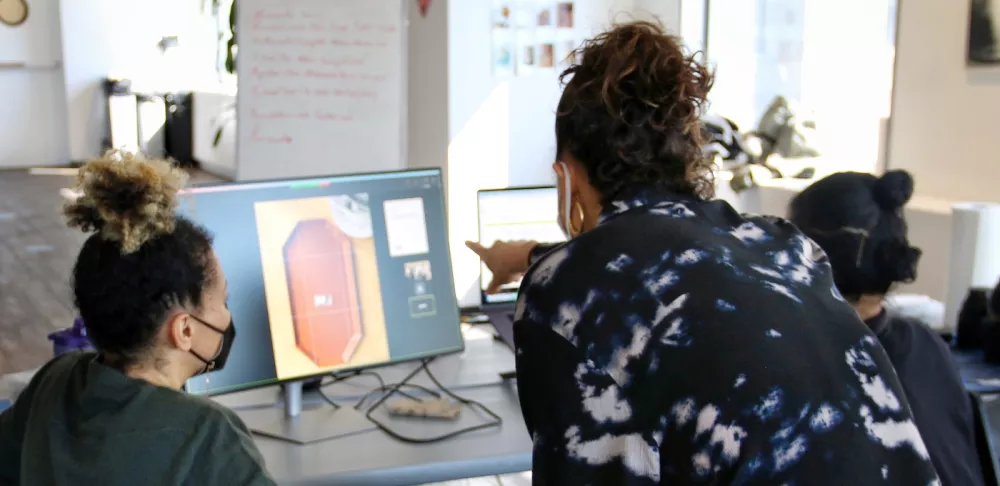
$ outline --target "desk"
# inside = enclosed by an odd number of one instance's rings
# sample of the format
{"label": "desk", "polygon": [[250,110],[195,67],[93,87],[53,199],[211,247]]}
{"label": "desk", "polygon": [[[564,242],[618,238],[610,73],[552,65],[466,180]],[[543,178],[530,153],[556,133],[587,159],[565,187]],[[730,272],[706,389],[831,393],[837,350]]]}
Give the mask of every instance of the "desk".
{"label": "desk", "polygon": [[983,358],[983,350],[958,350],[952,347],[952,353],[964,383],[968,390],[983,393],[1000,393],[1000,365],[986,363]]}
{"label": "desk", "polygon": [[[502,427],[474,432],[435,444],[407,444],[391,438],[379,431],[366,432],[355,436],[301,446],[264,438],[257,438],[256,442],[265,459],[267,468],[279,484],[300,486],[313,485],[407,485],[518,472],[530,469],[532,445],[524,426],[515,390],[505,385],[463,391],[463,396],[483,403],[504,419]],[[403,420],[386,419],[400,433],[412,436],[433,436],[464,427],[475,418],[475,413],[465,409],[459,423],[410,422]]]}
{"label": "desk", "polygon": [[[464,353],[440,358],[431,364],[432,371],[443,384],[464,397],[484,403],[504,420],[501,427],[474,432],[434,444],[410,444],[398,441],[375,429],[349,437],[306,445],[298,445],[261,437],[254,437],[269,470],[279,484],[300,486],[313,485],[408,485],[519,472],[531,469],[532,444],[525,428],[515,387],[500,380],[497,374],[514,369],[514,354],[504,345],[494,341],[491,334],[475,328],[466,333],[467,345]],[[457,422],[440,422],[389,418],[383,410],[378,417],[401,434],[412,437],[431,437],[487,421],[473,410],[466,408]],[[236,410],[247,410],[281,403],[276,386],[263,389],[218,397],[218,401]],[[371,378],[364,376],[325,388],[330,397],[351,404],[376,384]],[[407,363],[376,371],[389,383],[401,379],[418,365]],[[315,395],[304,397],[304,405],[327,406]],[[412,382],[427,386],[433,386],[422,373]]]}

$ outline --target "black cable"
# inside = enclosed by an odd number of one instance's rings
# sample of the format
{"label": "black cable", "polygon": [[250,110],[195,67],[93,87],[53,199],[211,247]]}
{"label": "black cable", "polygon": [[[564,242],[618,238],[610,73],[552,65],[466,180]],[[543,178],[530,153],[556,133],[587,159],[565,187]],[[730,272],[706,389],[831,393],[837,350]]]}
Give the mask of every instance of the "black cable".
{"label": "black cable", "polygon": [[361,397],[354,407],[356,410],[361,410],[366,402],[375,395],[382,392],[389,392],[385,394],[397,393],[416,402],[423,402],[421,398],[402,391],[398,388],[406,387],[418,390],[437,399],[441,398],[441,393],[420,385],[404,383],[382,386],[373,390]]}
{"label": "black cable", "polygon": [[[422,444],[438,442],[471,432],[499,426],[503,424],[503,419],[489,408],[477,401],[461,397],[442,385],[430,370],[428,366],[432,359],[427,359],[422,361],[420,366],[415,369],[399,382],[388,386],[388,392],[367,409],[365,417],[389,436],[406,443]],[[446,396],[470,408],[475,408],[494,419],[489,422],[468,427],[435,437],[427,438],[413,438],[402,435],[394,431],[388,426],[373,416],[373,412],[381,406],[396,393],[402,394],[399,389],[405,386],[417,387],[429,391],[432,396],[440,397],[441,394],[417,385],[408,384],[421,371],[425,372],[434,385]],[[357,403],[359,408],[367,398],[367,396]],[[423,400],[415,399],[419,402]]]}
{"label": "black cable", "polygon": [[[373,394],[378,392],[387,390],[389,388],[380,374],[369,370],[356,370],[345,372],[333,372],[327,376],[333,380],[326,382],[322,382],[316,389],[322,399],[335,409],[340,409],[341,405],[337,403],[324,392],[323,388],[361,376],[370,376],[375,378],[379,382],[379,387],[365,395],[362,399],[365,400]],[[398,391],[398,393],[409,398],[420,401],[417,397],[402,391]],[[408,385],[412,388],[418,388],[424,391],[429,391],[433,394],[435,393],[423,387],[415,385]],[[360,405],[356,405],[355,408],[360,410]],[[434,394],[439,397],[439,394]]]}
{"label": "black cable", "polygon": [[324,387],[338,383],[360,376],[371,376],[377,379],[381,387],[385,387],[385,382],[379,374],[371,371],[361,370],[352,371],[339,373],[335,372],[328,374],[333,380],[325,383],[321,381],[319,386],[316,389],[322,399],[335,409],[340,409],[341,405],[332,400],[323,390]]}

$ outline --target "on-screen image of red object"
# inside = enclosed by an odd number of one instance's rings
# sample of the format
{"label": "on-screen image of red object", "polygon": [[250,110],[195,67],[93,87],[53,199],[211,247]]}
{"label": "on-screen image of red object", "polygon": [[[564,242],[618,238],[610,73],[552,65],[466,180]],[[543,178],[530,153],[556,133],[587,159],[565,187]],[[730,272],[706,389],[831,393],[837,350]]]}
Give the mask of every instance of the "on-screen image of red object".
{"label": "on-screen image of red object", "polygon": [[429,9],[430,4],[432,0],[417,0],[418,6],[421,16],[425,17]]}
{"label": "on-screen image of red object", "polygon": [[285,243],[283,249],[296,345],[307,356],[320,367],[336,366],[349,361],[364,337],[359,307],[352,242],[332,221],[325,219],[313,219],[299,222]]}

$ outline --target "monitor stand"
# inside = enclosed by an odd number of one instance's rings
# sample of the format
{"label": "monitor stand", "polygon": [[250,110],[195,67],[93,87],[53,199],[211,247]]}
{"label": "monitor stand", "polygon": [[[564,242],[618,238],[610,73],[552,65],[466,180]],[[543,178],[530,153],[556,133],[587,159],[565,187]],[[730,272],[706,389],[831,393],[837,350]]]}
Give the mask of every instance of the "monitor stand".
{"label": "monitor stand", "polygon": [[237,412],[250,430],[259,435],[302,445],[351,435],[375,429],[375,425],[370,422],[363,413],[348,405],[339,408],[335,408],[325,403],[319,407],[302,410],[302,381],[284,383],[284,406],[242,411]]}

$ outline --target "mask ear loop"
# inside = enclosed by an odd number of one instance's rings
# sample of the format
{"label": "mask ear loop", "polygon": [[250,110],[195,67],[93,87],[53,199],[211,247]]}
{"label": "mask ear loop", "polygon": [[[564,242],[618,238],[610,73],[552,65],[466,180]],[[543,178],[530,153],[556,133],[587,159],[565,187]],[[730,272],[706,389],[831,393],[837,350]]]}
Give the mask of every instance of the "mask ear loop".
{"label": "mask ear loop", "polygon": [[869,231],[861,228],[853,227],[842,227],[835,230],[829,231],[814,229],[810,229],[809,232],[824,236],[833,236],[840,233],[847,233],[860,236],[859,247],[858,245],[856,260],[856,268],[860,268],[861,266],[864,247],[869,236]]}

